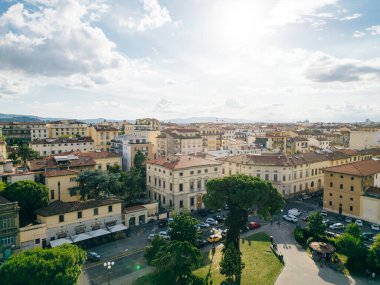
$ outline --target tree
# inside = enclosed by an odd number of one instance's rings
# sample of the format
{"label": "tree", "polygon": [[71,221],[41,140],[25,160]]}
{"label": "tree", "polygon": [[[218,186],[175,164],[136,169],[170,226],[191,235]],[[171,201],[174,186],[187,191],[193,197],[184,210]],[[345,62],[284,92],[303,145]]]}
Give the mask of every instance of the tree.
{"label": "tree", "polygon": [[121,165],[111,165],[109,168],[109,172],[115,174],[119,174],[119,176],[122,172],[122,170],[120,166]]}
{"label": "tree", "polygon": [[1,191],[3,191],[5,189],[6,185],[5,183],[0,181],[0,194],[1,196]]}
{"label": "tree", "polygon": [[161,248],[167,244],[167,240],[166,242],[162,237],[157,235],[157,236],[154,237],[150,245],[146,247],[145,252],[145,257],[147,260],[149,265],[151,265],[152,261],[156,258],[157,254],[161,249]]}
{"label": "tree", "polygon": [[40,157],[39,153],[31,149],[28,145],[24,144],[18,146],[15,153],[17,157],[20,158],[24,165],[26,165],[26,162],[29,160],[35,159],[39,159]]}
{"label": "tree", "polygon": [[69,285],[78,284],[78,279],[81,273],[81,268],[86,260],[86,255],[85,251],[74,245],[65,244],[52,249],[43,249],[39,248],[31,250],[25,251],[19,254],[11,256],[0,268],[0,279],[2,285],[37,285],[44,284]]}
{"label": "tree", "polygon": [[231,244],[228,244],[224,249],[224,254],[222,259],[220,263],[220,270],[221,274],[225,275],[227,278],[236,281],[240,280],[241,273],[245,266],[245,265],[242,261],[241,256],[241,252]]}
{"label": "tree", "polygon": [[198,220],[194,218],[188,213],[179,213],[181,214],[174,215],[173,220],[174,221],[169,224],[169,234],[171,238],[171,240],[186,241],[187,241],[194,244],[198,236],[198,233],[196,229],[197,228]]}
{"label": "tree", "polygon": [[140,150],[138,150],[135,154],[133,163],[135,168],[141,169],[145,169],[145,164],[146,157],[142,151]]}
{"label": "tree", "polygon": [[229,230],[227,236],[227,243],[233,242],[236,248],[239,248],[240,230],[244,228],[248,221],[248,215],[247,208],[254,207],[257,209],[257,213],[267,219],[271,216],[280,212],[284,205],[284,199],[273,186],[270,182],[258,178],[241,174],[239,175],[228,176],[209,180],[207,184],[207,194],[202,197],[206,207],[217,209],[222,208],[225,204],[229,207],[229,211],[225,223]]}
{"label": "tree", "polygon": [[[227,236],[225,243],[226,247],[233,246],[239,253],[240,237],[240,230],[247,226],[248,218],[248,213],[247,208],[255,207],[260,215],[267,219],[271,216],[280,212],[284,205],[284,199],[273,186],[270,182],[254,177],[241,174],[238,175],[228,176],[221,178],[211,179],[207,184],[207,194],[203,196],[206,207],[215,209],[222,208],[225,204],[229,207],[229,211],[225,223],[228,228]],[[227,256],[235,252],[231,250],[227,250],[223,252],[223,258],[227,260],[234,260],[241,263],[235,264],[236,268],[242,270],[242,266],[241,259],[237,259],[236,256]],[[235,272],[235,276],[238,284],[240,280],[241,273]]]}
{"label": "tree", "polygon": [[354,237],[363,241],[363,238],[362,233],[358,225],[354,223],[351,223],[346,226],[345,233],[352,235]]}
{"label": "tree", "polygon": [[7,199],[11,201],[17,201],[20,208],[20,219],[22,224],[33,221],[35,218],[35,211],[40,208],[46,206],[48,203],[48,188],[44,185],[31,181],[18,181],[9,185],[2,191],[2,195]]}
{"label": "tree", "polygon": [[134,167],[133,167],[127,172],[123,173],[121,180],[122,181],[123,189],[127,195],[129,200],[130,204],[134,204],[137,200],[139,198],[146,194],[146,179],[142,170]]}
{"label": "tree", "polygon": [[365,261],[367,256],[368,250],[361,238],[356,237],[352,235],[346,231],[344,234],[336,239],[336,244],[339,249],[343,254],[347,256],[346,266],[350,269],[358,271],[364,269],[365,265]]}
{"label": "tree", "polygon": [[156,258],[152,261],[152,265],[156,267],[157,271],[157,279],[159,284],[172,285],[182,285],[193,284],[194,277],[192,271],[199,263],[201,256],[199,250],[190,243],[186,241],[170,241],[167,245],[163,246],[159,252],[157,253]]}
{"label": "tree", "polygon": [[374,241],[371,246],[369,250],[367,261],[367,263],[373,271],[380,273],[380,234],[377,234]]}
{"label": "tree", "polygon": [[309,235],[309,236],[314,237],[321,237],[325,236],[326,225],[323,222],[323,218],[320,212],[312,212],[314,213],[310,214],[309,219],[307,223],[307,227],[306,228]]}

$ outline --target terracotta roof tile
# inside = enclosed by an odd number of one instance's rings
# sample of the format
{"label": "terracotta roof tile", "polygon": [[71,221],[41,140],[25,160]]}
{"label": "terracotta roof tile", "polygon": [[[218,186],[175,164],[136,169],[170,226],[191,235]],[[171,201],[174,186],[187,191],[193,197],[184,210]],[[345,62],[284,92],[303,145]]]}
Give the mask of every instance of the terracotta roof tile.
{"label": "terracotta roof tile", "polygon": [[367,176],[372,175],[378,173],[380,173],[380,161],[378,160],[363,160],[357,162],[326,168],[325,171],[346,174],[356,176]]}
{"label": "terracotta roof tile", "polygon": [[180,155],[182,156],[177,156],[173,159],[166,158],[158,159],[153,160],[148,162],[147,164],[156,165],[162,166],[169,169],[181,169],[200,166],[209,166],[213,165],[217,166],[222,164],[221,163],[217,161],[207,159],[195,156],[185,155]]}

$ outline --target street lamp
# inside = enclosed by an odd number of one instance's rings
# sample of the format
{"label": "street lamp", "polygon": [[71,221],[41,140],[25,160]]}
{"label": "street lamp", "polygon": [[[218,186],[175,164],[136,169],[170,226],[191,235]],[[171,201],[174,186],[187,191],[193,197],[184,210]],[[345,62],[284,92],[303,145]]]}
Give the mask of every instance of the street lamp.
{"label": "street lamp", "polygon": [[109,261],[107,262],[106,262],[103,264],[106,269],[107,269],[108,285],[110,285],[110,276],[109,272],[112,267],[113,267],[115,263],[112,261],[113,262]]}

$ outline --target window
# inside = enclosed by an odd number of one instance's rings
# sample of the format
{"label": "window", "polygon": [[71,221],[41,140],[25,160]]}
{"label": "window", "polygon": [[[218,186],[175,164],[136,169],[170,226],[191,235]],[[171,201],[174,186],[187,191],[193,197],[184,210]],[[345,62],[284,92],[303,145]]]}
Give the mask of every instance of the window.
{"label": "window", "polygon": [[163,197],[163,204],[166,204],[166,199],[167,198]]}
{"label": "window", "polygon": [[265,180],[269,180],[269,174],[265,174]]}
{"label": "window", "polygon": [[329,201],[329,206],[332,206],[332,201]]}
{"label": "window", "polygon": [[190,181],[190,190],[193,191],[194,189],[194,181]]}
{"label": "window", "polygon": [[277,182],[277,174],[274,174],[273,181],[276,182]]}
{"label": "window", "polygon": [[286,175],[283,175],[282,180],[282,181],[286,181]]}
{"label": "window", "polygon": [[173,191],[173,186],[171,182],[170,185],[170,191]]}
{"label": "window", "polygon": [[341,199],[344,197],[341,195],[338,197]]}
{"label": "window", "polygon": [[99,213],[99,212],[98,208],[94,208],[93,211],[94,215],[98,215]]}
{"label": "window", "polygon": [[40,244],[40,238],[36,239],[35,240],[35,244]]}
{"label": "window", "polygon": [[194,206],[194,197],[191,197],[190,200],[190,206]]}
{"label": "window", "polygon": [[343,175],[341,175],[340,178],[343,179]]}
{"label": "window", "polygon": [[154,200],[157,200],[157,194],[158,193],[154,192]]}
{"label": "window", "polygon": [[208,173],[208,169],[205,169],[204,172],[207,173]]}
{"label": "window", "polygon": [[353,201],[353,197],[350,197],[350,201]]}
{"label": "window", "polygon": [[166,183],[167,182],[163,181],[163,186],[164,190],[166,187]]}
{"label": "window", "polygon": [[183,200],[180,200],[180,206],[178,207],[183,208]]}
{"label": "window", "polygon": [[201,179],[197,180],[197,189],[200,190],[201,188],[201,180],[199,180]]}
{"label": "window", "polygon": [[354,186],[350,186],[350,190],[353,191],[354,191]]}
{"label": "window", "polygon": [[330,174],[330,177],[333,177],[333,174]]}
{"label": "window", "polygon": [[76,177],[71,177],[70,180],[70,182],[76,182],[77,181]]}
{"label": "window", "polygon": [[12,217],[1,217],[0,220],[0,230],[11,228],[14,228],[15,226],[15,219]]}
{"label": "window", "polygon": [[51,200],[54,200],[55,198],[55,191],[53,190],[49,191],[51,192]]}
{"label": "window", "polygon": [[222,168],[222,174],[225,174],[225,170],[226,169]]}
{"label": "window", "polygon": [[330,187],[333,187],[333,182],[330,182]]}
{"label": "window", "polygon": [[332,195],[332,193],[329,193],[330,198]]}
{"label": "window", "polygon": [[183,176],[183,172],[179,172],[179,176]]}
{"label": "window", "polygon": [[214,171],[217,172],[218,170],[218,168],[214,168]]}
{"label": "window", "polygon": [[149,183],[151,183],[151,176],[149,176],[148,179]]}
{"label": "window", "polygon": [[82,218],[82,211],[78,211],[80,212],[77,212],[77,218],[80,219]]}
{"label": "window", "polygon": [[181,184],[183,183],[179,184],[179,192],[182,192],[183,190],[183,184]]}
{"label": "window", "polygon": [[190,175],[193,175],[194,173],[194,171],[190,171]]}
{"label": "window", "polygon": [[59,220],[60,224],[62,222],[64,222],[64,215],[59,215]]}
{"label": "window", "polygon": [[351,177],[351,180],[354,180],[354,177]]}
{"label": "window", "polygon": [[110,165],[108,163],[106,166],[107,171],[109,171],[110,167]]}
{"label": "window", "polygon": [[343,189],[343,184],[340,184],[340,189]]}
{"label": "window", "polygon": [[197,173],[200,174],[201,172],[201,170],[198,170]]}
{"label": "window", "polygon": [[350,211],[353,211],[353,206],[350,206]]}
{"label": "window", "polygon": [[102,166],[100,165],[98,165],[98,170],[102,170]]}
{"label": "window", "polygon": [[113,210],[112,205],[109,205],[108,208],[108,212],[112,212]]}

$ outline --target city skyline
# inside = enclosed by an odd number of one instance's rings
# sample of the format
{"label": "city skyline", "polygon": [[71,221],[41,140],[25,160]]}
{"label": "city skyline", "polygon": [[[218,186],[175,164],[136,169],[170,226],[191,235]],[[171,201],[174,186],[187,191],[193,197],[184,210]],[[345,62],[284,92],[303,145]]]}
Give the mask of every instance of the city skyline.
{"label": "city skyline", "polygon": [[293,122],[307,119],[311,121],[348,121],[380,120],[380,19],[380,4],[375,1],[332,0],[310,1],[186,1],[177,2],[152,0],[130,1],[82,1],[28,0],[24,1],[7,1],[0,3],[0,104],[2,113],[27,114],[46,117],[128,119],[143,117],[156,117],[162,120],[185,117],[218,117],[270,122]]}

